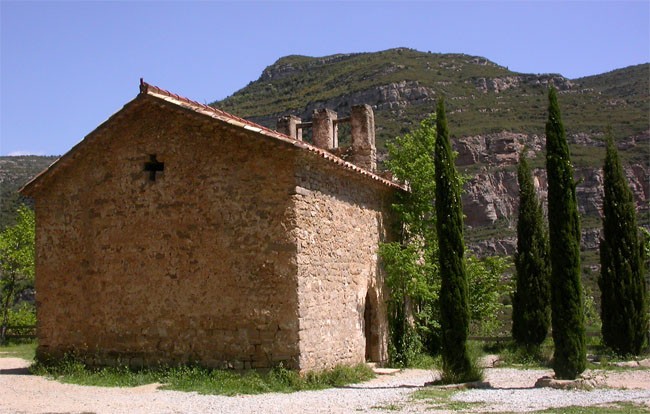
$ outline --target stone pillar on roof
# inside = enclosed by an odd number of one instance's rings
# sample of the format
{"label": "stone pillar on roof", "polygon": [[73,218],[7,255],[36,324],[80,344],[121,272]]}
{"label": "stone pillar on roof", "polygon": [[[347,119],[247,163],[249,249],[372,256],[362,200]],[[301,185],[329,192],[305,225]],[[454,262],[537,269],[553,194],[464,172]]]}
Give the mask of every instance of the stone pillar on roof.
{"label": "stone pillar on roof", "polygon": [[338,141],[337,126],[335,122],[337,119],[337,113],[329,109],[323,108],[314,110],[312,117],[312,123],[313,144],[318,147],[329,150],[338,147]]}
{"label": "stone pillar on roof", "polygon": [[351,125],[351,137],[352,155],[351,162],[360,167],[372,172],[376,171],[376,156],[374,112],[369,105],[356,105],[351,108],[351,115],[350,119]]}
{"label": "stone pillar on roof", "polygon": [[294,115],[286,115],[278,118],[276,125],[276,130],[292,138],[302,141],[302,129],[298,126],[302,123],[301,118]]}

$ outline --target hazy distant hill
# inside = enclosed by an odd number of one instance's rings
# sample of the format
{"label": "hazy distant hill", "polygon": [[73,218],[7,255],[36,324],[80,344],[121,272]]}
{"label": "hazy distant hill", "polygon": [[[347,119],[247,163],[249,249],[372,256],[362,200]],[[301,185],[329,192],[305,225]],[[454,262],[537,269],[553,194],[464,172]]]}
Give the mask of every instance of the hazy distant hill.
{"label": "hazy distant hill", "polygon": [[0,229],[4,229],[8,225],[13,224],[15,220],[15,212],[19,204],[23,202],[29,203],[31,201],[21,197],[17,191],[33,177],[53,163],[58,158],[55,156],[5,156],[0,158]]}

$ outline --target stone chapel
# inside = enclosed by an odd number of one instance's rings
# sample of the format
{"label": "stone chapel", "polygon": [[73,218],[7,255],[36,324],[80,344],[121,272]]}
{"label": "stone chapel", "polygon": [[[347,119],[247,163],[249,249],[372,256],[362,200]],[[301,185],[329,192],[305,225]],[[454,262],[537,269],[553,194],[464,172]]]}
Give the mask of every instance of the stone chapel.
{"label": "stone chapel", "polygon": [[[376,174],[373,109],[366,105],[352,107],[349,117],[339,119],[334,111],[317,109],[309,123],[291,115],[278,120],[278,132],[142,82],[139,94],[20,191],[35,200],[36,224],[36,284],[38,323],[38,359],[58,358],[69,351],[95,365],[127,364],[135,367],[162,364],[195,363],[210,367],[242,369],[271,367],[280,363],[302,372],[367,361],[384,362],[387,358],[386,288],[377,250],[380,242],[391,239],[390,204],[400,186]],[[337,125],[350,122],[351,144],[345,151],[338,147]],[[310,127],[313,145],[302,140],[302,131]],[[334,154],[347,153],[349,162]]]}

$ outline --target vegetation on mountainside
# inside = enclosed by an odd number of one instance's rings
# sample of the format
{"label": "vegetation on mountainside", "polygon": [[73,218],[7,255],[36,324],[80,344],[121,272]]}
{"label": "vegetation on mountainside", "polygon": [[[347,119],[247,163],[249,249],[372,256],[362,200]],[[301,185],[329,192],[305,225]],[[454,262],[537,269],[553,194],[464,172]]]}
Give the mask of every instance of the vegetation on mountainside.
{"label": "vegetation on mountainside", "polygon": [[[278,116],[290,113],[308,120],[314,107],[327,106],[345,115],[352,104],[366,103],[374,106],[377,129],[377,143],[380,160],[385,158],[385,143],[415,130],[426,117],[438,96],[445,95],[448,121],[455,137],[461,137],[505,131],[543,135],[549,82],[560,89],[572,160],[575,167],[599,168],[605,152],[602,140],[607,126],[611,124],[616,132],[615,141],[633,142],[632,137],[650,129],[647,115],[650,111],[650,63],[636,65],[599,75],[570,80],[556,74],[547,75],[517,73],[481,57],[458,54],[432,53],[403,48],[374,52],[321,57],[287,56],[267,67],[259,79],[213,105],[273,128]],[[636,163],[650,167],[650,146],[641,142],[621,147],[620,156],[624,164]],[[491,229],[476,227],[468,230],[467,236],[474,240],[483,240],[483,232],[492,232],[500,238],[514,235],[514,228],[497,224]],[[492,172],[501,166],[476,164],[466,169],[465,173],[475,173],[483,167]],[[530,162],[532,168],[543,168],[545,161],[541,151]],[[391,93],[413,93],[414,99],[407,102],[404,97],[391,101]],[[646,214],[641,221],[642,226],[650,224],[650,217]],[[418,87],[427,92],[426,96],[417,92]]]}
{"label": "vegetation on mountainside", "polygon": [[16,213],[19,206],[23,204],[31,205],[30,200],[19,195],[18,190],[35,176],[54,162],[59,157],[53,156],[6,156],[0,158],[0,231],[6,227],[15,224],[17,216]]}
{"label": "vegetation on mountainside", "polygon": [[576,187],[565,131],[560,112],[556,90],[549,88],[549,99],[548,120],[546,126],[546,149],[548,192],[548,205],[551,275],[552,334],[555,346],[553,366],[556,376],[561,379],[575,379],[586,367],[586,357],[583,294],[581,279],[580,256],[580,243],[581,239],[579,213],[577,208]]}
{"label": "vegetation on mountainside", "polygon": [[[320,57],[292,56],[283,57],[266,69],[260,78],[223,100],[213,103],[217,107],[275,128],[275,119],[280,115],[290,113],[306,117],[314,106],[329,105],[333,110],[345,112],[355,103],[380,104],[388,98],[377,91],[379,87],[405,82],[404,89],[421,87],[430,92],[429,96],[419,95],[411,106],[386,105],[375,107],[378,145],[417,128],[420,121],[426,118],[435,99],[442,94],[447,97],[448,122],[456,137],[505,131],[539,134],[544,128],[543,110],[546,106],[546,90],[550,82],[562,87],[563,114],[569,128],[568,133],[604,133],[606,125],[611,124],[622,138],[648,130],[647,115],[650,111],[650,64],[642,64],[600,75],[568,80],[559,75],[524,74],[513,72],[484,58],[459,54],[445,54],[421,52],[411,49],[399,48],[378,52]],[[352,102],[364,96],[364,102]],[[576,165],[580,165],[580,159],[575,159]]]}

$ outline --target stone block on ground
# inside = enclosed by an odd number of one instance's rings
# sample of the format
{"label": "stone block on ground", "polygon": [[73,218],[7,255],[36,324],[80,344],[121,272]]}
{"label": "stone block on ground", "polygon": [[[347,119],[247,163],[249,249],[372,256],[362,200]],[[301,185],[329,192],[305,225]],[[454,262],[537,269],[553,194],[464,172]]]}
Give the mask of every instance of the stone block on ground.
{"label": "stone block on ground", "polygon": [[550,388],[564,390],[591,390],[603,386],[605,380],[600,376],[595,376],[586,375],[578,377],[574,380],[567,380],[557,379],[549,376],[545,376],[537,380],[534,386],[536,388]]}

